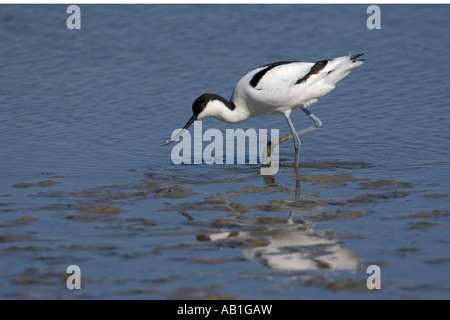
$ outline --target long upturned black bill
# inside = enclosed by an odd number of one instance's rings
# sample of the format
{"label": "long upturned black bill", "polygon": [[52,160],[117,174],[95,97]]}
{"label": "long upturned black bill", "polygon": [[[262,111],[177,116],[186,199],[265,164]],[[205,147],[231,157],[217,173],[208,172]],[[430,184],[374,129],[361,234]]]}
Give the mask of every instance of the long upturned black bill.
{"label": "long upturned black bill", "polygon": [[168,140],[161,144],[162,145],[167,145],[173,142],[178,140],[181,135],[190,127],[195,120],[197,120],[197,115],[194,114],[182,129],[170,140]]}

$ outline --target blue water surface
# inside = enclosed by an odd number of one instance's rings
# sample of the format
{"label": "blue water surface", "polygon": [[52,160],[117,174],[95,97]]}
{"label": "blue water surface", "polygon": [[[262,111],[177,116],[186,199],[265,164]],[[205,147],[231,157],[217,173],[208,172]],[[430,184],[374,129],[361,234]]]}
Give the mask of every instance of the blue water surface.
{"label": "blue water surface", "polygon": [[[450,113],[448,5],[381,5],[381,29],[367,29],[367,5],[81,5],[81,30],[68,30],[66,5],[0,5],[0,298],[81,299],[187,299],[210,298],[251,299],[449,299],[450,293],[449,262]],[[237,80],[258,65],[285,60],[316,61],[364,51],[366,62],[338,84],[337,88],[310,108],[324,123],[321,129],[302,137],[300,177],[292,169],[294,150],[291,141],[280,145],[280,171],[273,177],[261,177],[258,165],[241,164],[215,165],[175,165],[171,159],[172,146],[159,146],[190,118],[192,101],[207,91],[229,98]],[[282,115],[251,119],[237,124],[228,124],[212,119],[203,120],[203,129],[278,129],[282,135],[290,132]],[[82,290],[68,290],[66,284],[66,267],[76,264],[82,271]],[[382,289],[369,290],[366,285],[368,265],[380,265]],[[312,124],[301,111],[291,114],[298,129]]]}

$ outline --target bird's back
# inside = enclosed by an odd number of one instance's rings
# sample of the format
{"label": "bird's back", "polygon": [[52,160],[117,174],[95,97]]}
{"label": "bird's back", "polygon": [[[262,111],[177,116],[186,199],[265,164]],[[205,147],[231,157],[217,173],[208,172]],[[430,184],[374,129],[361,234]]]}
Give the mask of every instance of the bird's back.
{"label": "bird's back", "polygon": [[298,107],[306,107],[315,102],[321,97],[325,95],[335,88],[336,83],[343,79],[354,69],[362,64],[363,60],[356,60],[361,55],[345,56],[333,59],[318,61],[314,63],[293,61],[285,61],[268,64],[257,68],[245,75],[237,84],[230,99],[238,105],[248,109],[253,116],[260,116],[278,113],[284,113]]}

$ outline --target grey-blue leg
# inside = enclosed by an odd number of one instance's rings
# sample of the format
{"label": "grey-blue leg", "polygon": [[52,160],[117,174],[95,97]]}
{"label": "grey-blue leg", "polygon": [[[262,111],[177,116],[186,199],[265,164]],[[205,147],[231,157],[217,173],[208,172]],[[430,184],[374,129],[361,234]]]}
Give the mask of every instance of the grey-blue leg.
{"label": "grey-blue leg", "polygon": [[301,142],[297,134],[295,133],[297,132],[288,114],[284,116],[286,117],[286,118],[291,131],[294,139],[295,157],[294,168],[297,170],[299,162],[299,161]]}
{"label": "grey-blue leg", "polygon": [[[291,121],[289,117],[287,117],[290,128],[291,128],[292,134],[285,136],[275,140],[270,141],[266,147],[263,155],[264,155],[263,163],[269,163],[270,161],[271,155],[276,146],[285,141],[294,138],[294,145],[295,143],[295,137],[311,132],[316,130],[320,128],[322,124],[321,120],[305,108],[300,109],[314,121],[314,125],[310,127],[297,132],[292,130],[293,126]],[[299,150],[300,148],[300,140],[298,139]]]}
{"label": "grey-blue leg", "polygon": [[318,129],[322,126],[322,124],[321,120],[309,111],[308,109],[304,108],[302,109],[300,109],[314,121],[314,125],[310,127],[297,132],[297,136],[304,135],[302,134],[308,133],[314,131]]}

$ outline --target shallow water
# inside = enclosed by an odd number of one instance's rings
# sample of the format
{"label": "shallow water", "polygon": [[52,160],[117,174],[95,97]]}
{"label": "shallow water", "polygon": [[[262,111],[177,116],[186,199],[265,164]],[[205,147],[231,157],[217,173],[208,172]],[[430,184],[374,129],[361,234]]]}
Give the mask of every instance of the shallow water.
{"label": "shallow water", "polygon": [[[0,54],[2,81],[0,93],[0,298],[53,298],[236,299],[358,299],[450,298],[449,262],[450,182],[448,51],[450,36],[447,25],[450,6],[382,5],[381,10],[381,30],[368,30],[365,5],[213,5],[81,6],[82,30],[66,29],[66,6],[36,6],[0,5]],[[192,100],[206,91],[229,97],[236,81],[253,67],[277,60],[313,61],[365,51],[367,61],[310,109],[324,122],[320,130],[303,136],[300,174],[297,178],[292,167],[294,155],[291,141],[280,146],[280,171],[274,177],[260,176],[259,165],[173,165],[170,155],[172,146],[163,147],[159,145],[190,118]],[[283,117],[254,118],[232,126],[210,118],[203,121],[203,129],[278,128],[281,134],[289,133]],[[66,267],[78,264],[82,273],[82,290],[67,290]],[[374,264],[381,268],[381,290],[368,290],[366,267]],[[292,115],[298,129],[311,123],[300,111]]]}

